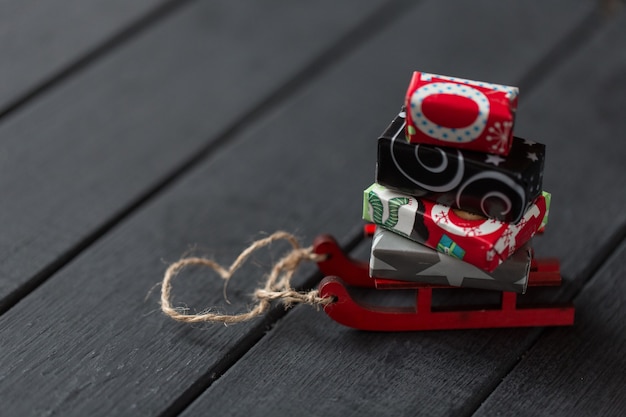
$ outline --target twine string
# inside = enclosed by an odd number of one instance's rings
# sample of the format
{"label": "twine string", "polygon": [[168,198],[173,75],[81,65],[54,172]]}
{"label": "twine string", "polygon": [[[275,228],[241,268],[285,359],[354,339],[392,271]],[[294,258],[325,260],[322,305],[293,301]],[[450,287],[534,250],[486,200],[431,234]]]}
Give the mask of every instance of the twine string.
{"label": "twine string", "polygon": [[[332,302],[331,298],[320,297],[317,289],[306,292],[298,291],[291,287],[291,280],[300,263],[306,260],[315,262],[323,260],[325,256],[314,253],[312,247],[301,248],[297,240],[292,234],[282,231],[278,231],[267,237],[256,241],[242,251],[228,269],[213,260],[200,257],[187,257],[171,264],[166,270],[161,287],[161,308],[164,313],[175,320],[188,323],[209,322],[217,322],[228,324],[243,322],[255,318],[267,311],[274,300],[281,300],[286,308],[296,303],[300,303],[318,306],[328,305]],[[226,286],[234,274],[254,252],[279,240],[285,240],[291,244],[292,250],[275,263],[262,288],[257,289],[254,293],[254,298],[258,301],[248,312],[236,314],[222,314],[209,311],[195,314],[187,314],[187,309],[173,307],[170,301],[173,278],[186,267],[193,266],[207,267],[214,270],[224,281],[224,295],[226,291]]]}

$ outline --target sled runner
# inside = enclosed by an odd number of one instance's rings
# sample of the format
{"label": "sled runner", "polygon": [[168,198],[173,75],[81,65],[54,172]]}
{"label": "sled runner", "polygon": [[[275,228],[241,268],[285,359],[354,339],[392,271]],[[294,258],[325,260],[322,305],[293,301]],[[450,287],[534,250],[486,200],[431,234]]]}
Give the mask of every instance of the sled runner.
{"label": "sled runner", "polygon": [[[432,308],[432,289],[455,287],[370,277],[368,263],[349,258],[343,251],[333,237],[328,235],[320,235],[314,242],[314,252],[321,255],[326,255],[324,260],[318,262],[318,267],[326,277],[319,284],[320,297],[332,297],[336,301],[324,307],[325,312],[334,320],[346,326],[362,330],[379,331],[405,331],[513,327],[559,326],[572,325],[574,320],[574,309],[573,304],[536,306],[518,306],[516,292],[502,291],[500,305],[495,307],[460,306],[456,308],[446,308],[444,312]],[[359,303],[350,296],[347,286],[364,287],[378,290],[409,289],[416,291],[416,305],[412,307],[375,307]],[[533,260],[527,286],[539,287],[560,285],[561,279],[558,260]]]}

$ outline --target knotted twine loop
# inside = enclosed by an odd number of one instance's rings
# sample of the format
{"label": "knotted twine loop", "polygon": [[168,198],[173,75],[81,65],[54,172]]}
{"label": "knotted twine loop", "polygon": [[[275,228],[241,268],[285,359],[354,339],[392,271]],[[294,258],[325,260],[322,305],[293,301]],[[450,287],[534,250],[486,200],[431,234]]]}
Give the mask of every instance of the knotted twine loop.
{"label": "knotted twine loop", "polygon": [[[302,249],[296,238],[292,234],[282,231],[278,231],[267,237],[254,242],[240,254],[227,270],[216,262],[210,259],[198,257],[188,257],[173,263],[166,269],[161,289],[161,308],[164,313],[175,320],[188,323],[207,322],[217,322],[229,324],[247,321],[260,315],[268,310],[273,300],[281,300],[286,308],[296,303],[300,303],[318,306],[329,305],[333,300],[329,298],[320,297],[317,289],[306,292],[297,291],[291,287],[290,281],[297,268],[303,260],[308,260],[316,262],[325,259],[325,255],[314,254],[312,246]],[[291,245],[293,249],[276,263],[267,277],[264,287],[256,290],[253,294],[258,303],[247,312],[232,315],[208,312],[196,314],[185,314],[187,309],[172,307],[170,301],[171,283],[174,277],[183,269],[189,266],[201,266],[210,268],[217,272],[221,278],[225,280],[224,289],[225,294],[226,286],[234,273],[239,269],[253,252],[279,240],[287,240]]]}

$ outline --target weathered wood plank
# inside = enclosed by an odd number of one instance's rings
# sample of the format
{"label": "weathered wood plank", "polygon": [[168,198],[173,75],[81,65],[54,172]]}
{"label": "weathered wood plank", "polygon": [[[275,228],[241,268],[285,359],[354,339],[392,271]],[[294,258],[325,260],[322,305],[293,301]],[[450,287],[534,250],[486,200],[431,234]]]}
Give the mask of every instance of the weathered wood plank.
{"label": "weathered wood plank", "polygon": [[[318,59],[337,45],[350,51],[351,46],[336,41],[359,27],[370,14],[385,14],[380,1],[314,2],[298,4],[289,1],[268,3],[227,1],[223,2],[199,2],[124,47],[3,124],[1,187],[4,197],[2,209],[2,281],[5,294],[75,246],[77,241],[137,199],[147,189],[194,156],[195,152],[239,122],[277,89],[312,65],[323,68]],[[247,145],[230,151],[228,159],[217,156],[210,166],[216,169],[198,175],[193,183],[148,215],[151,220],[107,236],[94,248],[92,260],[84,260],[86,268],[69,273],[65,284],[49,282],[0,318],[2,360],[7,366],[0,371],[0,391],[4,414],[155,415],[195,390],[209,368],[226,361],[240,341],[250,344],[248,332],[254,326],[240,327],[235,334],[222,330],[221,339],[201,329],[178,326],[158,313],[155,298],[146,303],[145,296],[165,270],[160,258],[176,259],[192,241],[212,243],[228,256],[239,250],[256,227],[277,228],[276,220],[288,218],[293,230],[307,213],[275,215],[273,222],[257,224],[255,220],[275,212],[288,201],[287,194],[263,209],[268,193],[288,175],[282,169],[265,176],[266,166],[280,166],[282,145],[288,153],[297,143],[283,133],[282,140],[249,138]],[[295,163],[311,159],[308,166],[327,163],[328,152],[320,150],[315,154],[296,153]],[[261,214],[249,217],[255,224],[238,221],[258,209]],[[9,347],[21,334],[28,339]],[[216,305],[221,294],[206,300]],[[318,230],[324,226],[321,220],[311,226]],[[263,334],[262,322],[253,337]],[[215,281],[212,290],[222,286]],[[178,344],[181,335],[187,342]]]}
{"label": "weathered wood plank", "polygon": [[[311,415],[465,415],[473,412],[534,342],[541,331],[536,329],[448,332],[428,332],[416,334],[381,334],[356,332],[341,328],[319,312],[304,306],[293,311],[189,408],[189,416],[201,411],[210,414],[241,415],[254,408],[256,415],[292,414],[304,409]],[[621,235],[624,227],[625,181],[623,163],[626,144],[614,141],[624,130],[624,120],[617,110],[625,104],[622,84],[624,37],[616,27],[625,27],[621,18],[587,44],[578,56],[567,62],[527,97],[522,94],[522,105],[518,114],[522,135],[547,143],[549,156],[546,168],[546,188],[555,193],[551,223],[545,236],[537,240],[537,252],[545,256],[559,256],[563,262],[566,281],[559,298],[570,298],[584,283],[599,258],[609,250],[606,246]],[[526,383],[548,366],[549,356],[530,374],[523,373],[520,379],[513,378],[494,402],[498,408],[488,408],[485,414],[522,414],[526,405],[529,415],[541,414],[543,399],[533,408],[535,396],[522,401],[511,412],[508,401],[515,401],[517,384]],[[572,343],[585,335],[578,330],[565,329],[557,331],[560,336],[572,332],[572,336],[549,351],[552,356],[570,340],[569,350],[582,358],[589,344],[577,349]],[[607,315],[616,315],[624,295],[618,294],[608,300]],[[610,393],[621,387],[623,375],[608,376]],[[578,363],[563,358],[559,363],[568,365],[562,377],[572,374]],[[624,354],[622,339],[617,337],[612,359]],[[596,387],[587,391],[592,396],[587,404],[600,397],[602,388]],[[610,335],[620,333],[621,325],[600,328]],[[550,384],[551,399],[563,394],[558,387]],[[596,372],[610,372],[609,363],[604,360]],[[591,218],[600,200],[604,214]],[[570,406],[561,415],[578,415]],[[600,97],[605,101],[600,109],[593,105]],[[603,410],[621,410],[621,406],[612,409],[609,403]],[[597,340],[592,332],[587,343]],[[558,406],[548,408],[559,415]],[[531,392],[539,397],[541,390]]]}
{"label": "weathered wood plank", "polygon": [[[364,149],[363,140],[373,140],[397,110],[411,70],[416,68],[501,81],[520,78],[528,67],[550,49],[550,44],[563,36],[591,10],[584,2],[528,14],[521,2],[516,9],[483,7],[465,2],[446,3],[450,9],[442,10],[439,2],[423,3],[390,29],[353,52],[270,115],[248,129],[180,183],[93,245],[90,249],[0,318],[0,349],[7,354],[0,358],[0,399],[6,400],[8,412],[60,413],[65,415],[150,414],[180,409],[229,365],[230,356],[240,354],[265,332],[263,321],[236,326],[186,326],[166,320],[157,310],[155,295],[145,301],[146,292],[165,270],[159,259],[173,260],[193,241],[208,246],[219,260],[227,263],[258,230],[271,231],[280,228],[297,231],[307,242],[324,230],[345,237],[358,222],[361,190],[372,181],[376,146]],[[255,367],[267,363],[269,387],[244,377],[237,381],[239,391],[225,390],[221,398],[209,398],[228,415],[227,400],[237,398],[237,412],[268,412],[257,396],[267,392],[270,398],[289,398],[294,409],[318,411],[316,401],[333,414],[371,405],[386,392],[386,399],[367,411],[378,411],[384,402],[398,402],[398,397],[382,388],[400,388],[409,377],[444,378],[457,389],[439,409],[473,395],[466,379],[453,379],[446,372],[464,367],[468,361],[465,349],[474,342],[477,347],[469,359],[476,359],[476,381],[484,381],[514,359],[514,352],[494,362],[501,349],[515,350],[516,338],[502,338],[500,346],[488,342],[505,332],[437,333],[387,336],[352,332],[331,323],[322,313],[298,308],[271,333],[270,346],[264,342],[263,356],[254,357]],[[214,280],[206,283],[194,274],[176,290],[176,298],[199,308],[220,304],[222,284]],[[492,22],[501,42],[510,46],[492,63],[493,45],[479,41],[493,37],[478,30],[472,60],[457,61],[467,49],[465,39],[476,27],[468,22],[483,18]],[[320,370],[320,384],[328,384],[327,395],[320,398],[319,386],[302,386],[301,374],[290,372],[290,389],[273,377],[288,367],[283,361],[303,361],[299,366]],[[443,17],[456,23],[434,47],[430,42],[418,43],[410,56],[404,48],[390,48],[411,34],[422,40],[438,32]],[[258,284],[245,273],[228,285],[231,301],[238,303]],[[328,350],[339,352],[333,359],[344,361],[337,369],[316,367],[311,358],[327,359]],[[517,32],[525,28],[543,33],[544,42],[539,45]],[[411,391],[410,401],[417,407],[424,394]],[[388,358],[383,376],[377,358]],[[420,374],[422,354],[430,368]],[[484,17],[484,10],[492,10],[499,19]],[[26,391],[37,394],[22,403]],[[238,372],[234,367],[219,383]],[[284,333],[290,324],[296,329],[293,334]],[[280,346],[280,358],[270,351]],[[364,384],[371,384],[371,390],[361,390]],[[296,395],[305,391],[309,399]]]}
{"label": "weathered wood plank", "polygon": [[477,416],[508,415],[524,416],[551,415],[575,416],[582,415],[623,416],[626,412],[626,399],[623,394],[626,387],[624,355],[626,351],[626,322],[623,307],[625,302],[626,284],[624,277],[626,273],[626,244],[622,243],[608,261],[574,301],[578,308],[577,322],[574,328],[548,330],[534,346],[524,356],[520,363],[476,412]]}
{"label": "weathered wood plank", "polygon": [[626,212],[621,208],[626,202],[626,171],[623,164],[626,159],[626,147],[623,142],[615,139],[626,129],[626,121],[619,110],[626,105],[626,11],[622,8],[620,13],[611,19],[607,30],[594,37],[588,45],[567,62],[545,83],[521,100],[515,129],[522,136],[538,140],[546,144],[548,151],[546,162],[544,188],[552,193],[550,227],[546,230],[551,239],[537,239],[537,251],[561,258],[564,275],[569,279],[572,290],[565,292],[570,296],[597,267],[599,262],[619,243],[626,223]]}
{"label": "weathered wood plank", "polygon": [[52,2],[25,0],[10,1],[6,0],[0,3],[0,81],[0,113],[17,101],[25,94],[29,94],[55,76],[105,44],[108,40],[131,28],[134,24],[169,2],[161,0],[148,0],[130,1],[68,0]]}
{"label": "weathered wood plank", "polygon": [[279,1],[268,4],[243,1],[200,2],[180,11],[147,34],[123,45],[96,65],[87,69],[22,111],[4,119],[0,129],[0,193],[3,197],[0,213],[0,223],[4,224],[0,239],[0,312],[13,304],[104,231],[122,215],[200,152],[234,126],[281,86],[297,74],[378,6],[383,0],[371,0],[334,7],[333,1],[302,5]]}
{"label": "weathered wood plank", "polygon": [[[549,115],[527,109],[535,121],[532,128],[553,132],[555,145],[578,136],[574,146],[561,145],[563,155],[556,155],[569,180],[553,183],[559,194],[572,196],[556,206],[554,220],[566,245],[554,245],[553,251],[564,257],[564,264],[569,276],[579,276],[595,266],[579,262],[585,253],[603,259],[610,253],[611,258],[585,287],[575,301],[577,308],[577,322],[574,328],[547,331],[499,386],[478,411],[476,415],[588,415],[621,416],[626,413],[626,400],[623,395],[626,385],[624,357],[626,353],[626,332],[623,307],[625,302],[626,244],[618,242],[625,237],[626,213],[618,206],[626,203],[626,171],[623,164],[626,159],[626,146],[618,138],[626,129],[626,121],[620,113],[626,104],[626,13],[622,13],[609,30],[598,37],[565,68],[554,74],[554,81],[536,93],[532,100],[542,102],[553,109]],[[593,211],[607,219],[597,231],[591,218],[584,219],[580,213]],[[574,256],[564,255],[573,246]],[[582,281],[577,283],[576,290],[581,289]],[[557,100],[568,104],[556,106]],[[615,236],[611,240],[601,236]],[[567,166],[567,160],[576,162]]]}

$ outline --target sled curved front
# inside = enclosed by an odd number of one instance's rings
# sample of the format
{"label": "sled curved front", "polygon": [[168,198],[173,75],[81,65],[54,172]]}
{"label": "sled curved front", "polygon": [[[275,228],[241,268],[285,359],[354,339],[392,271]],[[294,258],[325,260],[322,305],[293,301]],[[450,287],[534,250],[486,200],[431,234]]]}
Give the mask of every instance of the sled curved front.
{"label": "sled curved front", "polygon": [[343,251],[334,237],[327,234],[319,235],[314,241],[313,246],[313,252],[319,255],[324,255],[324,260],[317,262],[317,266],[325,276],[331,276],[336,275],[341,276],[344,282],[348,285],[370,288],[375,288],[375,282],[369,277],[369,267],[368,263],[350,258]]}

